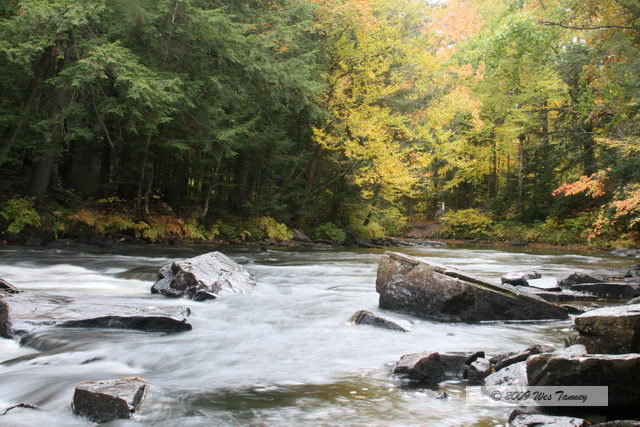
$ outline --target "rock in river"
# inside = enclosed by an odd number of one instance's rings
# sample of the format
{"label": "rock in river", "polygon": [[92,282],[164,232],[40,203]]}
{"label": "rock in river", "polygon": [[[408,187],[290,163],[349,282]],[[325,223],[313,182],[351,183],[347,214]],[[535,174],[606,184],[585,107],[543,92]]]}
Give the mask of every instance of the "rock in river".
{"label": "rock in river", "polygon": [[357,325],[364,324],[378,327],[387,329],[400,331],[405,332],[409,332],[408,330],[399,325],[394,322],[376,315],[369,311],[365,310],[361,310],[353,314],[348,321]]}
{"label": "rock in river", "polygon": [[502,276],[501,282],[509,284],[516,286],[527,286],[529,280],[540,279],[541,277],[540,273],[533,271],[529,271],[527,272],[514,272],[508,273]]}
{"label": "rock in river", "polygon": [[549,303],[534,295],[519,291],[516,287],[504,284],[500,285],[489,283],[462,273],[457,270],[431,264],[410,256],[392,252],[387,252],[380,261],[377,274],[376,289],[380,295],[379,304],[380,308],[402,311],[437,320],[470,322],[490,320],[521,320],[566,319],[568,315],[565,309]]}
{"label": "rock in river", "polygon": [[444,379],[446,371],[438,352],[424,352],[422,353],[404,355],[397,363],[393,373],[407,378],[413,380],[428,384],[434,384]]}
{"label": "rock in river", "polygon": [[187,297],[196,300],[214,299],[221,294],[248,293],[254,291],[256,287],[255,280],[245,268],[236,263],[220,252],[212,252],[192,258],[174,262],[163,266],[158,273],[158,279],[151,289],[151,293],[159,293],[171,297]]}
{"label": "rock in river", "polygon": [[640,400],[640,388],[637,381],[640,376],[640,354],[610,355],[576,355],[561,353],[547,353],[530,357],[526,363],[528,381],[530,386],[608,386],[608,406],[628,409],[633,408],[637,409],[637,405]]}
{"label": "rock in river", "polygon": [[7,281],[1,278],[0,279],[0,292],[2,292],[10,294],[14,294],[20,292],[16,287]]}
{"label": "rock in river", "polygon": [[508,427],[585,427],[593,425],[585,419],[575,417],[552,415],[543,413],[534,407],[516,408],[509,414]]}
{"label": "rock in river", "polygon": [[613,306],[589,311],[575,318],[575,327],[579,333],[578,342],[584,345],[590,353],[602,353],[617,354],[633,352],[640,353],[640,304]]}
{"label": "rock in river", "polygon": [[164,332],[171,333],[188,331],[192,330],[192,325],[186,322],[186,319],[179,319],[167,316],[105,316],[94,318],[68,321],[57,324],[58,327],[87,328],[126,329],[130,329],[151,332]]}
{"label": "rock in river", "polygon": [[627,299],[640,296],[640,284],[626,283],[603,283],[588,283],[571,285],[571,289],[575,291],[586,292],[605,298],[616,299]]}
{"label": "rock in river", "polygon": [[115,380],[85,382],[76,386],[73,398],[73,409],[74,413],[95,422],[105,422],[117,419],[129,419],[139,407],[144,399],[149,386],[146,381],[138,377],[128,377]]}
{"label": "rock in river", "polygon": [[9,309],[7,303],[0,297],[0,337],[8,338],[9,336],[10,325],[9,316]]}

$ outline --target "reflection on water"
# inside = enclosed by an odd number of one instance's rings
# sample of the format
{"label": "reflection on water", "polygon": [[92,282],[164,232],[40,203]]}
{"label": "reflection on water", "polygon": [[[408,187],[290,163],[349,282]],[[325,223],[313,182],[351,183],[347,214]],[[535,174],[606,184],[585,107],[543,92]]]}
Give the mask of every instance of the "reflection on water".
{"label": "reflection on water", "polygon": [[[40,352],[0,338],[0,379],[0,408],[23,401],[40,405],[44,412],[22,410],[1,420],[12,425],[87,425],[72,415],[69,406],[74,385],[82,381],[140,375],[154,384],[152,394],[137,416],[139,423],[150,425],[289,425],[312,424],[370,425],[492,425],[506,421],[505,408],[469,408],[465,406],[463,385],[454,381],[441,384],[437,389],[407,387],[390,375],[392,363],[403,354],[425,350],[444,351],[484,350],[490,353],[523,348],[533,343],[561,344],[570,322],[524,323],[442,324],[392,312],[382,313],[413,331],[407,334],[367,327],[348,326],[347,319],[357,310],[366,309],[378,312],[374,275],[382,250],[265,250],[227,249],[222,250],[254,273],[260,287],[256,294],[232,296],[209,302],[178,301],[192,310],[193,332],[170,335],[129,331],[63,330],[52,328],[39,332],[34,339],[62,345]],[[149,293],[157,268],[174,259],[193,256],[212,250],[204,247],[144,247],[113,249],[33,249],[0,247],[0,275],[20,287],[73,298],[99,298],[115,306],[134,303],[141,305],[176,305],[176,301]],[[546,276],[562,277],[574,271],[604,272],[632,263],[628,260],[590,254],[571,254],[547,251],[508,252],[481,248],[415,248],[401,248],[405,253],[456,267],[496,283],[504,272],[534,269]],[[447,391],[448,399],[435,399],[439,391]]]}

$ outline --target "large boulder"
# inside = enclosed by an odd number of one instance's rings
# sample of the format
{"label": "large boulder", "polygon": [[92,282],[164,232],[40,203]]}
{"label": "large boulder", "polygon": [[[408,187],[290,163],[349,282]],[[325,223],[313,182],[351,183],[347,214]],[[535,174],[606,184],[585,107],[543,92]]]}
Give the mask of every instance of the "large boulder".
{"label": "large boulder", "polygon": [[79,328],[125,329],[139,330],[149,332],[161,332],[172,333],[188,331],[192,330],[192,325],[186,322],[186,319],[180,319],[168,316],[104,316],[102,317],[67,321],[57,324],[58,327]]}
{"label": "large boulder", "polygon": [[492,284],[465,274],[456,270],[428,263],[413,257],[393,252],[387,252],[380,261],[377,274],[376,289],[379,294],[379,306],[384,309],[396,310],[442,321],[459,321],[470,322],[492,320],[522,320],[567,319],[568,315],[565,309],[551,304],[534,295],[520,291],[516,287],[504,284],[500,285]]}
{"label": "large boulder", "polygon": [[158,273],[158,279],[151,289],[151,293],[159,293],[171,297],[186,297],[197,300],[213,299],[222,294],[248,293],[256,290],[256,282],[247,270],[220,252],[212,252],[192,258],[174,262],[163,266]]}
{"label": "large boulder", "polygon": [[361,310],[353,314],[348,322],[358,325],[364,324],[381,328],[405,332],[409,332],[407,329],[401,326],[394,322],[376,315],[369,311],[365,310]]}
{"label": "large boulder", "polygon": [[584,345],[590,353],[598,353],[619,354],[632,352],[640,353],[640,304],[608,307],[589,311],[575,318],[575,327],[579,333],[578,342]]}
{"label": "large boulder", "polygon": [[138,377],[128,377],[115,380],[85,382],[76,386],[73,398],[73,410],[76,415],[82,416],[92,421],[100,423],[118,419],[129,419],[139,407],[144,399],[149,386],[146,381]]}
{"label": "large boulder", "polygon": [[530,386],[608,386],[608,407],[619,408],[636,408],[640,398],[640,387],[637,382],[640,375],[640,354],[610,355],[575,355],[563,353],[547,353],[530,357],[526,362],[527,376]]}
{"label": "large boulder", "polygon": [[0,298],[0,337],[10,338],[9,337],[10,324],[9,317],[9,308],[7,304],[4,299]]}

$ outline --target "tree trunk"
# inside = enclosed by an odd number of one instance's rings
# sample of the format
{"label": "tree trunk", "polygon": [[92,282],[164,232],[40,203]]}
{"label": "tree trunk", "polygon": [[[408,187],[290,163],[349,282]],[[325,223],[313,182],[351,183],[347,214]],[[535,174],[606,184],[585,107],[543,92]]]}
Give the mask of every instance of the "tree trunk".
{"label": "tree trunk", "polygon": [[152,136],[148,135],[145,145],[142,162],[140,168],[140,172],[138,182],[137,199],[136,212],[138,219],[142,220],[144,219],[143,200],[143,195],[145,179],[145,171],[148,158],[151,137]]}
{"label": "tree trunk", "polygon": [[594,174],[596,171],[595,144],[593,136],[593,125],[591,121],[587,121],[583,129],[582,141],[583,159],[583,174],[588,176]]}
{"label": "tree trunk", "polygon": [[519,156],[518,173],[518,205],[520,220],[524,219],[524,201],[525,195],[524,184],[525,162],[525,144],[526,138],[524,134],[519,137],[518,158]]}
{"label": "tree trunk", "polygon": [[44,197],[49,186],[56,158],[55,152],[50,152],[43,157],[35,161],[31,177],[30,194],[37,199],[41,199]]}

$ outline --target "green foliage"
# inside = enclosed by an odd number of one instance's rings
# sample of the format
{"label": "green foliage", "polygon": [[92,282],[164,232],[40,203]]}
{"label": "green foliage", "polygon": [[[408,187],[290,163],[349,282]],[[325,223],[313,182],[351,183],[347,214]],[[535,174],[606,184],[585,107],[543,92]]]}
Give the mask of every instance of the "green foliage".
{"label": "green foliage", "polygon": [[378,239],[386,237],[385,231],[381,225],[377,222],[375,220],[371,220],[366,226],[359,222],[351,222],[350,227],[358,236],[366,240],[371,240]]}
{"label": "green foliage", "polygon": [[245,232],[249,233],[245,236],[254,239],[259,240],[268,238],[282,241],[290,240],[292,236],[292,233],[285,224],[279,223],[270,217],[257,217],[247,222]]}
{"label": "green foliage", "polygon": [[316,228],[314,235],[316,239],[324,240],[328,240],[338,244],[342,244],[346,240],[347,236],[345,232],[340,228],[334,224],[330,222],[323,224]]}
{"label": "green foliage", "polygon": [[0,210],[0,217],[2,218],[5,225],[5,230],[14,233],[19,233],[28,228],[39,228],[41,223],[41,218],[36,209],[35,208],[33,199],[29,198],[12,198],[3,204]]}
{"label": "green foliage", "polygon": [[493,221],[487,214],[476,209],[465,209],[463,210],[457,210],[448,212],[440,218],[441,226],[439,233],[444,237],[458,239],[483,239],[488,237]]}

